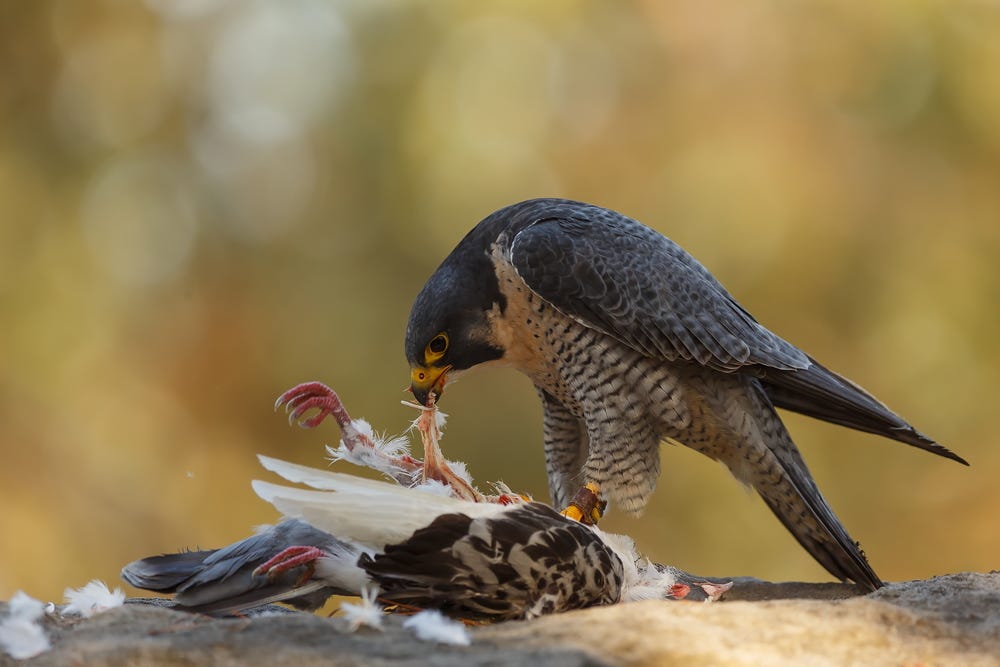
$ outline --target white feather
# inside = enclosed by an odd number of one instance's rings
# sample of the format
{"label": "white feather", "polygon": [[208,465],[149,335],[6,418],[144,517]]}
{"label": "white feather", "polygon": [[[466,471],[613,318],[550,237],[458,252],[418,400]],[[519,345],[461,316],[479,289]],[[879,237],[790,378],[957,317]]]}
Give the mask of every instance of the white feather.
{"label": "white feather", "polygon": [[[443,431],[447,423],[448,415],[439,409],[434,408],[435,425],[438,431]],[[415,402],[403,400],[401,403],[402,405],[416,409],[422,412],[428,409],[428,408]],[[451,370],[448,375],[449,384],[453,384],[456,379],[461,373],[461,371]],[[409,430],[417,430],[420,416],[411,423]]]}
{"label": "white feather", "polygon": [[590,527],[600,536],[602,540],[621,560],[623,567],[623,579],[620,602],[642,599],[647,599],[650,583],[646,581],[644,573],[639,567],[640,558],[633,539],[627,536],[605,532],[595,526]]}
{"label": "white feather", "polygon": [[17,660],[22,660],[30,658],[50,649],[51,645],[44,630],[38,621],[17,617],[11,617],[0,620],[0,647],[13,658]]}
{"label": "white feather", "polygon": [[378,630],[382,630],[383,614],[383,607],[377,601],[379,591],[377,586],[371,587],[361,587],[359,604],[341,602],[340,608],[348,625],[348,631],[353,632],[363,625]]}
{"label": "white feather", "polygon": [[31,621],[39,619],[45,614],[45,603],[33,598],[22,591],[17,591],[11,598],[7,606],[8,613],[10,618],[20,618]]}
{"label": "white feather", "polygon": [[434,495],[449,497],[453,497],[453,492],[452,487],[445,483],[434,479],[428,479],[423,482],[411,488],[415,490]]}
{"label": "white feather", "polygon": [[470,486],[473,486],[473,480],[467,468],[467,464],[461,461],[449,461],[445,460],[455,474]]}
{"label": "white feather", "polygon": [[8,605],[8,615],[0,621],[0,648],[16,660],[28,659],[50,649],[52,645],[39,621],[45,613],[45,604],[18,590],[12,597]]}
{"label": "white feather", "polygon": [[671,569],[660,571],[647,560],[642,560],[637,567],[638,578],[627,589],[623,590],[621,602],[630,602],[655,599],[660,600],[670,597],[670,592],[673,586],[679,582]]}
{"label": "white feather", "polygon": [[488,503],[476,503],[436,495],[387,483],[323,471],[314,471],[320,475],[307,473],[310,469],[299,466],[284,468],[279,460],[267,459],[264,465],[288,478],[307,480],[310,485],[322,484],[328,491],[313,491],[283,486],[257,480],[251,482],[255,492],[286,516],[303,519],[320,530],[376,548],[407,539],[417,530],[431,523],[437,516],[447,513],[461,513],[474,518],[498,515],[505,510],[504,506]]}
{"label": "white feather", "polygon": [[[342,488],[350,488],[356,493],[360,493],[367,489],[372,493],[380,494],[386,483],[310,467],[288,462],[262,455],[258,455],[258,459],[264,468],[291,482],[304,484],[315,489],[329,491],[338,490]],[[345,478],[351,480],[349,484],[345,482]]]}
{"label": "white feather", "polygon": [[83,587],[78,589],[67,588],[64,592],[67,604],[62,611],[62,615],[79,615],[87,618],[110,609],[121,606],[124,602],[125,596],[121,589],[117,588],[112,592],[103,581],[94,579]]}
{"label": "white feather", "polygon": [[416,504],[424,516],[455,512],[460,512],[473,517],[492,516],[504,508],[491,503],[478,503],[457,498],[431,495],[413,489],[382,481],[363,478],[353,475],[312,468],[260,455],[258,457],[265,468],[292,482],[302,483],[315,489],[337,492],[342,497],[338,499],[319,493],[309,497],[324,504],[331,503],[337,505],[356,500],[360,502],[370,502],[376,497],[378,506],[388,506],[401,511]]}
{"label": "white feather", "polygon": [[[359,552],[352,550],[333,552],[316,560],[313,579],[324,582],[328,585],[348,591],[361,591],[372,584],[367,574],[358,564]],[[363,553],[373,556],[375,551],[371,549],[361,549]]]}
{"label": "white feather", "polygon": [[471,637],[466,627],[459,622],[445,617],[439,610],[426,610],[418,613],[404,621],[403,627],[412,630],[418,639],[425,641],[434,641],[442,643],[458,645],[470,645]]}
{"label": "white feather", "polygon": [[384,432],[380,434],[374,431],[373,427],[365,419],[357,419],[352,422],[356,429],[370,440],[372,448],[385,455],[390,456],[397,456],[410,453],[409,438],[404,435],[400,436],[389,436]]}
{"label": "white feather", "polygon": [[404,540],[419,528],[430,522],[426,514],[413,505],[401,512],[378,504],[375,497],[360,495],[344,497],[336,493],[305,490],[271,484],[256,480],[251,483],[256,493],[287,517],[302,519],[311,525],[344,539],[381,549],[390,544]]}

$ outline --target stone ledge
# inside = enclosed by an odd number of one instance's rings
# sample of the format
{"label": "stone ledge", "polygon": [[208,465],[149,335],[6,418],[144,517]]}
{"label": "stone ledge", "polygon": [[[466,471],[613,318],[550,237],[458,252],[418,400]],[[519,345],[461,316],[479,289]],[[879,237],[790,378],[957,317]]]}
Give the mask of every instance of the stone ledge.
{"label": "stone ledge", "polygon": [[[739,578],[727,600],[711,604],[657,601],[590,609],[523,622],[511,622],[472,629],[473,645],[466,647],[421,642],[401,627],[401,619],[388,617],[384,633],[365,629],[349,634],[343,621],[297,612],[274,612],[244,618],[216,619],[165,609],[160,602],[138,600],[87,620],[49,619],[44,620],[54,648],[25,663],[32,665],[86,665],[94,667],[136,665],[220,666],[293,664],[298,665],[507,665],[540,664],[571,667],[587,665],[704,664],[751,665],[773,664],[1000,665],[1000,571],[987,574],[965,573],[891,585],[873,594],[859,597],[853,586],[830,584],[771,583]],[[2,655],[1,665],[18,664]]]}

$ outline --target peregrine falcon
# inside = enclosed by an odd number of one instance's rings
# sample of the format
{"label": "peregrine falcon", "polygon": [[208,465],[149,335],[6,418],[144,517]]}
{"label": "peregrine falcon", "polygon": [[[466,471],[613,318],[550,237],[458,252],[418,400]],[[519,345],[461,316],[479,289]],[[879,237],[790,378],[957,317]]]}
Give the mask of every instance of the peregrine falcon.
{"label": "peregrine falcon", "polygon": [[593,205],[561,199],[535,199],[515,204],[493,213],[471,230],[437,269],[414,300],[405,336],[405,352],[411,367],[411,389],[420,403],[442,394],[447,380],[476,365],[510,365],[530,377],[542,401],[546,465],[553,504],[565,507],[581,486],[594,483],[610,502],[633,514],[642,511],[653,491],[660,471],[660,442],[681,443],[725,464],[737,479],[755,488],[770,509],[811,555],[833,575],[873,590],[883,585],[854,540],[847,533],[819,491],[775,407],[900,441],[965,464],[965,460],[917,431],[860,386],[828,369],[757,322],[700,263],[667,237],[619,213]]}

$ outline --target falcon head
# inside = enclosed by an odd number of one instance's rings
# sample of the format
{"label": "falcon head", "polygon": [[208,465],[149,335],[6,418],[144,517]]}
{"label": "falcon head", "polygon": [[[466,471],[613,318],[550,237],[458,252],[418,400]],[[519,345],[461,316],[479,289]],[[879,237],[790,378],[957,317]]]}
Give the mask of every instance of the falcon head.
{"label": "falcon head", "polygon": [[493,342],[489,312],[504,300],[498,289],[492,266],[484,253],[481,262],[466,263],[464,258],[455,259],[454,251],[427,282],[417,297],[411,311],[405,337],[405,352],[411,368],[411,390],[418,402],[425,406],[432,391],[438,399],[442,395],[447,376],[502,357],[504,351]]}
{"label": "falcon head", "polygon": [[411,368],[411,390],[418,401],[425,406],[430,392],[440,397],[448,376],[486,362],[502,359],[505,349],[494,329],[496,317],[504,315],[507,303],[500,289],[492,257],[495,247],[507,254],[516,235],[539,220],[572,216],[589,205],[562,199],[534,199],[507,206],[486,217],[467,234],[429,279],[416,298],[411,311],[405,337],[405,352]]}

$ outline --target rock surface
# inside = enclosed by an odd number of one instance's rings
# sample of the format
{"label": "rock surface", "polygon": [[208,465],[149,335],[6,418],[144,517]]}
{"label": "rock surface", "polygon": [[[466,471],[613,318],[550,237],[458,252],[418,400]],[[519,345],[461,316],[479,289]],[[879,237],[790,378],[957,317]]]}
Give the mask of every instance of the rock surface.
{"label": "rock surface", "polygon": [[[51,615],[44,622],[54,648],[24,664],[109,666],[142,665],[371,665],[509,665],[540,664],[561,666],[711,664],[742,665],[864,664],[870,665],[1000,665],[1000,571],[987,574],[965,573],[891,585],[871,595],[859,596],[853,586],[833,584],[774,584],[739,578],[725,601],[711,604],[655,601],[586,610],[534,620],[473,628],[471,646],[448,646],[416,640],[397,617],[387,618],[384,632],[362,629],[350,634],[343,619],[280,610],[244,618],[215,619],[166,609],[160,601],[136,601],[88,619],[62,619]],[[18,664],[6,655],[0,655],[0,665]]]}

